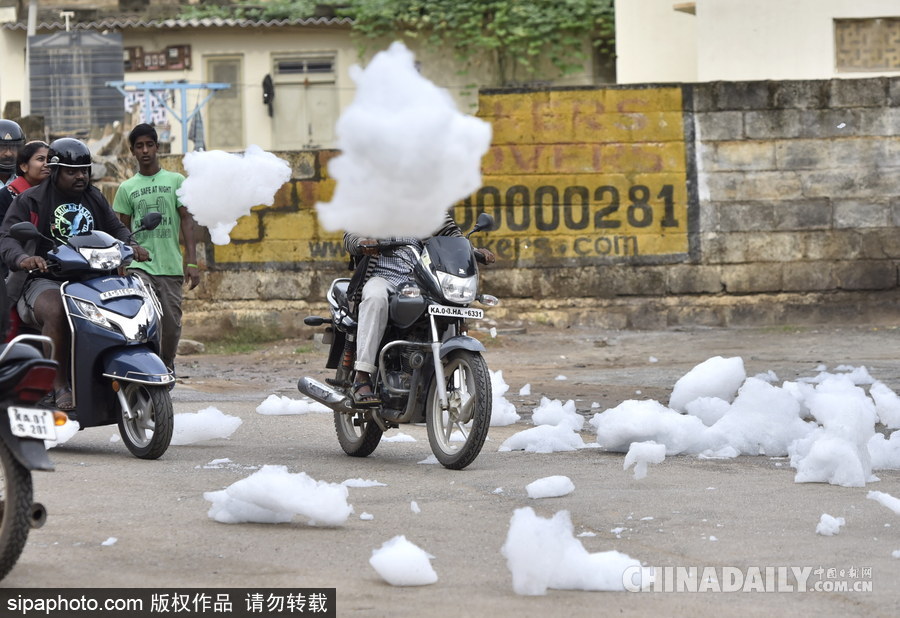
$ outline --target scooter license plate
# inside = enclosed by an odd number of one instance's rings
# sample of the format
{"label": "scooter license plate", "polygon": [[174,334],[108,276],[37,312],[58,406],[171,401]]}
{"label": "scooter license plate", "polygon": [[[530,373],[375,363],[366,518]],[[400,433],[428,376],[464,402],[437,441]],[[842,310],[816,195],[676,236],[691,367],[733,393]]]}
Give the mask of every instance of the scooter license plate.
{"label": "scooter license plate", "polygon": [[437,305],[430,305],[428,308],[429,314],[438,316],[451,317],[457,317],[471,319],[482,319],[484,314],[482,309],[466,307],[456,307]]}
{"label": "scooter license plate", "polygon": [[50,410],[16,407],[8,407],[8,414],[13,435],[25,438],[33,438],[47,440],[56,440],[56,433],[53,414]]}

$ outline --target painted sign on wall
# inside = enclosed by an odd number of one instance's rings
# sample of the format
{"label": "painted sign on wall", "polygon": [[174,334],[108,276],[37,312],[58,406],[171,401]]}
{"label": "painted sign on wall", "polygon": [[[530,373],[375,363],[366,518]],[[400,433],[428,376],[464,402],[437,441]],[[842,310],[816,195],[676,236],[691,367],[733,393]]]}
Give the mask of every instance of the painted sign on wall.
{"label": "painted sign on wall", "polygon": [[[682,260],[689,254],[693,212],[698,208],[688,189],[691,140],[686,137],[681,87],[550,90],[481,94],[479,116],[493,125],[493,144],[482,162],[483,187],[454,207],[454,215],[463,230],[470,228],[481,211],[492,213],[498,229],[478,239],[477,245],[489,247],[509,266],[617,261],[666,262]],[[258,263],[297,268],[308,262],[336,262],[345,259],[340,234],[327,233],[317,225],[314,204],[330,200],[334,181],[327,176],[327,162],[335,151],[301,152],[298,156],[318,158],[299,167],[317,170],[314,175],[289,183],[278,193],[274,207],[256,209],[233,230],[231,245],[213,248],[216,264]]]}

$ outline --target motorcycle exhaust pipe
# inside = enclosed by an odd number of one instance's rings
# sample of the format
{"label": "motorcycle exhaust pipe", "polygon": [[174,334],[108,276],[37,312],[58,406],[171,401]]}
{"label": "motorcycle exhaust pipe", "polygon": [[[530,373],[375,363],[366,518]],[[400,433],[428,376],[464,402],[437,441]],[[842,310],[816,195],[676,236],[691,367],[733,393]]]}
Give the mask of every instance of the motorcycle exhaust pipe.
{"label": "motorcycle exhaust pipe", "polygon": [[35,529],[40,528],[45,524],[47,517],[47,512],[45,507],[39,503],[33,503],[31,508],[30,519],[30,527]]}
{"label": "motorcycle exhaust pipe", "polygon": [[301,377],[297,385],[299,392],[337,412],[352,410],[352,403],[347,396],[339,392],[332,387],[309,377]]}

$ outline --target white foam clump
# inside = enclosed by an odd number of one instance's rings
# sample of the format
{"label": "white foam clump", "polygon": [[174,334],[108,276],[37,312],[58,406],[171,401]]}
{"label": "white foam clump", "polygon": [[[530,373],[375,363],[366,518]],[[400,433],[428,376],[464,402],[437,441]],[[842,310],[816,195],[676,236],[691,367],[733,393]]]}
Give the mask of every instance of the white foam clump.
{"label": "white foam clump", "polygon": [[184,155],[183,164],[187,177],[176,193],[197,223],[208,228],[212,242],[217,245],[227,245],[230,241],[230,234],[240,217],[247,215],[255,205],[273,205],[275,193],[291,178],[291,168],[287,162],[255,145],[249,145],[242,155],[218,150],[189,152]]}
{"label": "white foam clump", "polygon": [[521,595],[544,595],[548,589],[568,590],[617,591],[624,590],[623,576],[627,568],[640,567],[639,561],[614,550],[590,554],[575,536],[570,516],[568,511],[559,511],[550,519],[540,517],[529,507],[516,509],[512,517],[505,542],[501,550],[512,576],[514,592]]}
{"label": "white foam clump", "polygon": [[717,356],[706,360],[695,367],[676,382],[670,397],[669,407],[680,412],[685,410],[686,404],[700,397],[716,397],[728,402],[732,401],[741,385],[747,377],[742,358],[738,357],[726,358]]}
{"label": "white foam clump", "polygon": [[615,452],[627,452],[633,442],[650,441],[666,445],[666,454],[671,455],[687,452],[697,452],[697,440],[704,435],[705,426],[699,418],[693,416],[680,414],[654,400],[626,400],[614,408],[594,415],[588,423],[596,430],[598,444],[604,449]]}
{"label": "white foam clump", "polygon": [[310,413],[330,413],[333,411],[321,403],[313,401],[297,400],[288,397],[271,394],[256,408],[256,412],[263,415],[298,415]]}
{"label": "white foam clump", "polygon": [[515,423],[522,417],[517,413],[515,405],[506,399],[505,395],[510,388],[503,378],[502,370],[496,371],[489,370],[491,379],[492,393],[492,408],[490,426],[507,426]]}
{"label": "white foam clump", "polygon": [[866,497],[876,501],[900,516],[900,499],[897,498],[887,493],[878,491],[869,491]]}
{"label": "white foam clump", "polygon": [[860,487],[878,478],[873,475],[868,443],[874,432],[876,416],[874,404],[862,388],[855,386],[852,380],[845,376],[833,376],[823,380],[817,385],[814,393],[805,399],[805,404],[820,426],[807,436],[792,443],[789,448],[791,464],[797,471],[795,482],[824,482],[850,487]]}
{"label": "white foam clump", "polygon": [[535,480],[526,486],[526,491],[528,496],[533,499],[547,498],[564,496],[573,492],[575,488],[574,484],[569,477],[561,475],[554,475]]}
{"label": "white foam clump", "polygon": [[635,442],[631,444],[625,458],[622,469],[626,470],[634,464],[634,478],[638,480],[645,478],[647,474],[648,464],[658,464],[664,461],[666,453],[666,445],[648,441],[644,442]]}
{"label": "white foam clump", "polygon": [[44,440],[45,449],[53,448],[66,442],[79,432],[80,425],[78,422],[70,418],[61,426],[56,426],[56,440]]}
{"label": "white foam clump", "polygon": [[224,490],[204,493],[204,498],[212,503],[208,513],[209,517],[221,523],[287,523],[298,515],[306,519],[308,524],[314,526],[339,526],[346,522],[353,510],[347,502],[348,490],[344,485],[315,480],[303,472],[290,474],[285,466],[266,465],[250,476],[234,483]]}
{"label": "white foam clump", "polygon": [[570,400],[564,403],[559,400],[551,400],[546,397],[542,397],[539,406],[533,410],[532,421],[534,425],[552,425],[557,426],[564,425],[575,431],[580,431],[584,424],[585,419],[577,413],[574,401]]}
{"label": "white foam clump", "polygon": [[315,204],[320,224],[328,231],[343,230],[378,238],[394,236],[428,236],[440,226],[449,207],[481,187],[481,160],[491,144],[491,125],[485,121],[459,112],[450,94],[424,78],[417,70],[413,53],[400,42],[393,42],[388,49],[376,54],[365,69],[355,65],[350,68],[350,76],[356,85],[355,98],[342,113],[336,125],[337,146],[342,153],[329,162],[328,172],[337,182],[331,202]]}
{"label": "white foam clump", "polygon": [[174,421],[171,445],[186,445],[214,439],[229,438],[243,422],[239,417],[225,414],[215,407],[209,407],[194,413],[180,413],[174,415]]}
{"label": "white foam clump", "polygon": [[369,563],[386,582],[394,586],[419,586],[432,584],[438,581],[438,577],[430,562],[433,557],[402,535],[398,535],[387,541],[379,548],[373,551]]}
{"label": "white foam clump", "polygon": [[834,517],[826,513],[823,513],[816,527],[816,533],[825,536],[832,536],[837,534],[840,532],[840,528],[846,523],[844,518],[840,517]]}
{"label": "white foam clump", "polygon": [[876,381],[870,386],[869,393],[875,402],[876,412],[882,424],[891,429],[896,429],[900,428],[900,398],[895,392],[880,381]]}

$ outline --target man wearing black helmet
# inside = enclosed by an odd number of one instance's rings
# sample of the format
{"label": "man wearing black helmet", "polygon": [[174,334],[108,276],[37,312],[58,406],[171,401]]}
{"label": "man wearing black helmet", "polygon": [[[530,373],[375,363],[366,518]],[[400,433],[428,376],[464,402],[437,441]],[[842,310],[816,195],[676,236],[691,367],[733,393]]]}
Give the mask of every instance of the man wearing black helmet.
{"label": "man wearing black helmet", "polygon": [[[0,229],[0,257],[12,273],[8,279],[11,296],[15,296],[17,286],[12,279],[32,274],[25,282],[17,299],[16,308],[23,322],[40,330],[54,342],[54,359],[65,368],[70,346],[67,324],[60,291],[60,283],[47,270],[46,254],[73,235],[93,230],[101,230],[133,246],[138,262],[149,259],[148,251],[133,241],[129,230],[122,224],[101,192],[91,184],[91,154],[86,145],[75,138],[60,138],[50,144],[48,155],[49,177],[35,187],[21,194],[13,201]],[[34,248],[27,248],[9,235],[10,226],[23,221],[31,221],[47,239],[40,239]],[[73,408],[73,402],[67,375],[62,371],[57,374],[54,385],[57,408],[65,410]]]}
{"label": "man wearing black helmet", "polygon": [[4,186],[13,180],[16,176],[16,162],[19,151],[25,143],[25,136],[20,126],[16,123],[10,120],[0,119],[0,186]]}

